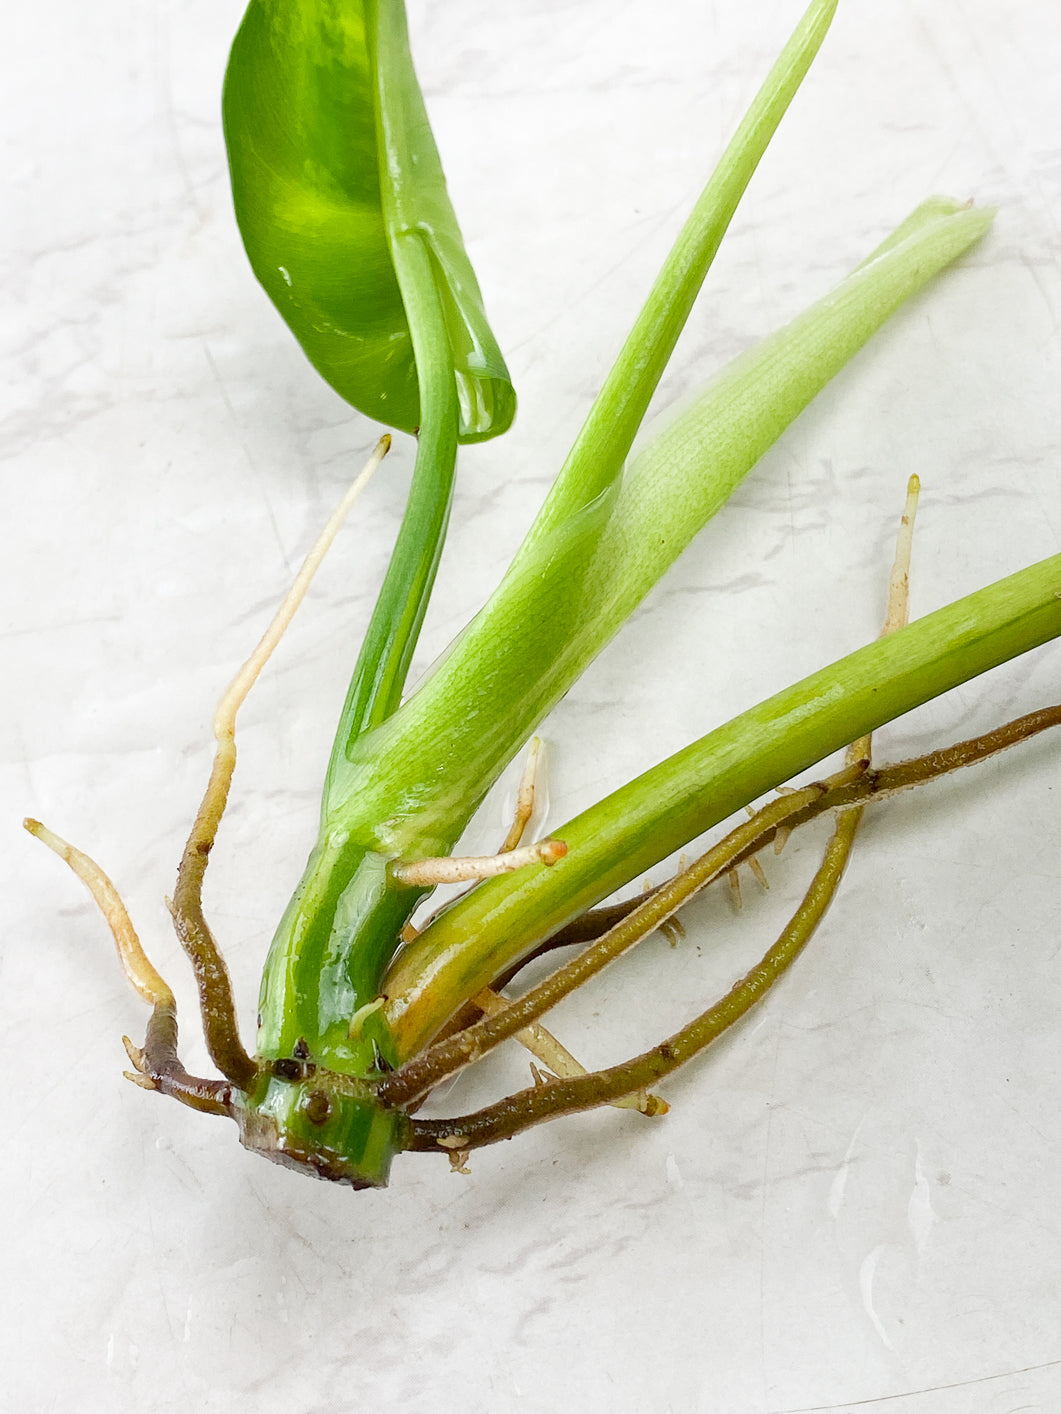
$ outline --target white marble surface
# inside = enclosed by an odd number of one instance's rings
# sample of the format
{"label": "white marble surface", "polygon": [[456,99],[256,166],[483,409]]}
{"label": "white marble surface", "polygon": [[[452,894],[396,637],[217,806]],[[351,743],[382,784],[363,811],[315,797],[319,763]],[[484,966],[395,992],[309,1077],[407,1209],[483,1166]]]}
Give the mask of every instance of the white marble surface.
{"label": "white marble surface", "polygon": [[[29,812],[94,852],[119,882],[163,972],[180,979],[190,1062],[203,1065],[185,976],[161,903],[205,776],[211,704],[375,433],[319,383],[251,277],[233,227],[218,120],[218,89],[239,0],[57,1],[19,8],[5,48],[5,395],[2,863],[7,918],[0,990],[6,1087],[0,1343],[8,1409],[156,1413],[593,1409],[753,1414],[862,1408],[928,1414],[1061,1408],[1061,1298],[1057,740],[1039,743],[869,819],[840,901],[793,974],[740,1031],[665,1088],[673,1111],[656,1124],[613,1113],[567,1121],[474,1157],[469,1178],[419,1155],[398,1160],[389,1192],[357,1195],[287,1174],[241,1152],[232,1131],[125,1085],[119,1037],[145,1019],[78,884],[17,828]],[[938,190],[1002,207],[989,239],[880,335],[795,426],[548,723],[553,824],[674,747],[876,633],[895,518],[910,471],[924,479],[912,605],[918,614],[1058,549],[1061,535],[1061,96],[1061,14],[1054,0],[843,0],[832,36],[743,205],[659,399],[662,408],[698,385],[723,359],[815,298],[923,196]],[[429,662],[493,583],[557,466],[679,220],[799,9],[799,1],[418,1],[410,7],[419,62],[457,208],[522,400],[511,436],[465,454],[452,537],[419,660]],[[207,893],[249,1020],[263,948],[308,847],[332,721],[400,507],[411,453],[403,446],[375,485],[244,717],[241,769]],[[772,888],[734,919],[724,896],[694,908],[679,949],[655,939],[556,1022],[584,1059],[616,1058],[716,994],[766,942],[813,863],[811,840],[769,866]],[[1045,649],[882,731],[881,753],[903,755],[1057,699],[1061,651]],[[527,1073],[516,1054],[450,1098],[455,1107]],[[503,808],[499,791],[476,837],[494,839]]]}

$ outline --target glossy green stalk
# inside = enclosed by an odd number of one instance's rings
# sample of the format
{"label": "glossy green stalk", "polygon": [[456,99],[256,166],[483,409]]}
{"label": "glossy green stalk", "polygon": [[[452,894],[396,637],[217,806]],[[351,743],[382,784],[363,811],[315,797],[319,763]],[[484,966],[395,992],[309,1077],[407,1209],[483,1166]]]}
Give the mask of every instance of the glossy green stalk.
{"label": "glossy green stalk", "polygon": [[1061,556],[1055,556],[971,595],[853,653],[731,720],[554,831],[568,844],[568,855],[549,870],[530,869],[485,883],[442,915],[405,950],[382,982],[397,1055],[404,1060],[425,1045],[461,1003],[563,925],[713,825],[839,748],[957,685],[1061,634]]}
{"label": "glossy green stalk", "polygon": [[[404,7],[389,0],[365,0],[366,40],[378,152],[380,200],[386,237],[409,327],[420,400],[417,457],[407,505],[395,547],[355,667],[333,746],[333,764],[344,756],[353,740],[364,730],[383,721],[398,705],[435,578],[451,506],[461,419],[461,392],[464,396],[464,427],[491,428],[490,414],[472,407],[467,390],[476,386],[458,367],[461,322],[447,318],[446,283],[439,265],[436,233],[452,222],[444,180],[412,64]],[[447,209],[439,220],[437,210],[440,196]]]}
{"label": "glossy green stalk", "polygon": [[343,758],[351,742],[364,730],[384,720],[399,703],[437,571],[448,523],[455,477],[458,430],[458,401],[441,300],[434,281],[429,252],[415,232],[400,232],[393,241],[394,265],[404,292],[409,291],[410,326],[422,373],[419,380],[423,423],[419,433],[413,477],[398,537],[359,654],[333,745],[333,762]]}

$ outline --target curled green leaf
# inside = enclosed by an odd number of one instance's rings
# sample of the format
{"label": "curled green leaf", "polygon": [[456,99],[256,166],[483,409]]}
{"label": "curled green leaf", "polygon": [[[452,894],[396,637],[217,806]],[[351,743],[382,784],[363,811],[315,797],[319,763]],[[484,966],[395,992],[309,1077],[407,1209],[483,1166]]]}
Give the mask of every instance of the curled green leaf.
{"label": "curled green leaf", "polygon": [[340,395],[367,415],[409,433],[422,425],[421,398],[411,323],[415,325],[418,290],[406,287],[395,268],[395,243],[413,241],[428,254],[434,293],[442,305],[460,415],[459,440],[483,440],[506,430],[515,414],[515,397],[505,364],[487,322],[479,288],[456,221],[411,58],[402,6],[370,0],[251,0],[231,51],[223,95],[224,125],[237,221],[253,270],[315,367]]}

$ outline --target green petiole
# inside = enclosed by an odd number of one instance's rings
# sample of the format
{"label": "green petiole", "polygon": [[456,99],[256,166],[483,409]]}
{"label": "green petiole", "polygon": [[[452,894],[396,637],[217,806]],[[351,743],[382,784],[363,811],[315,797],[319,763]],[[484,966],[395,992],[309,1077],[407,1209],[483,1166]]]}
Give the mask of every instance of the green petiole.
{"label": "green petiole", "polygon": [[609,488],[618,477],[679,336],[740,201],[770,141],[817,54],[835,12],[838,0],[814,0],[762,85],[679,234],[531,530],[509,572],[516,575],[522,563],[548,535]]}
{"label": "green petiole", "polygon": [[731,814],[847,744],[955,686],[1061,634],[1061,556],[1056,556],[922,618],[896,633],[865,646],[726,723],[555,831],[568,844],[568,854],[550,870],[532,870],[488,881],[444,913],[402,953],[383,981],[388,1015],[401,1059],[417,1053],[462,1001],[579,914]]}

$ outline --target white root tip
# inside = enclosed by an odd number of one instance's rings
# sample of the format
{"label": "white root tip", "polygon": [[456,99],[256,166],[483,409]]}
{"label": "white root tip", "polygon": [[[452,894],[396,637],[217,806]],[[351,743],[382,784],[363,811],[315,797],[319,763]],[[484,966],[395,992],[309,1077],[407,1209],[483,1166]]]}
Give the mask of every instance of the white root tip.
{"label": "white root tip", "polygon": [[512,824],[499,853],[507,853],[518,847],[534,812],[543,741],[536,735],[531,741],[518,789],[515,811]]}
{"label": "white root tip", "polygon": [[148,1076],[139,1072],[123,1071],[123,1077],[139,1087],[147,1091],[156,1091],[158,1088],[157,1084]]}
{"label": "white root tip", "polygon": [[112,881],[92,858],[66,841],[35,819],[27,818],[23,823],[26,829],[61,858],[88,889],[110,928],[127,978],[142,998],[153,1006],[175,1004],[172,991],[146,957],[125,905]]}
{"label": "white root tip", "polygon": [[768,879],[761,863],[757,857],[753,856],[747,860],[750,870],[762,889],[769,892],[769,884]]}
{"label": "white root tip", "polygon": [[355,1010],[350,1020],[348,1030],[348,1036],[350,1040],[356,1040],[360,1038],[366,1020],[372,1015],[383,1008],[386,1003],[386,997],[380,996]]}

